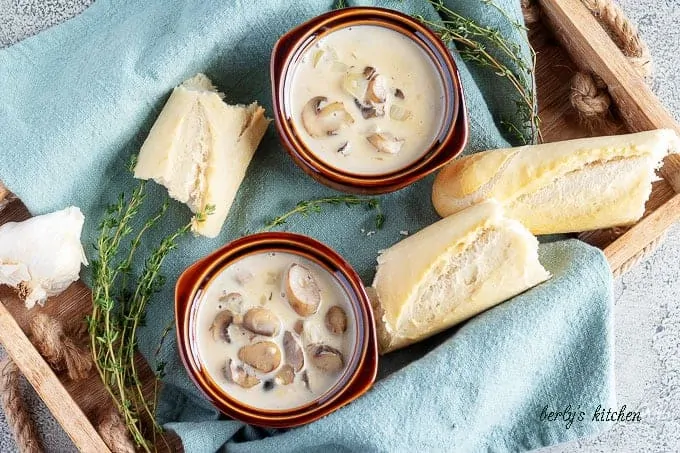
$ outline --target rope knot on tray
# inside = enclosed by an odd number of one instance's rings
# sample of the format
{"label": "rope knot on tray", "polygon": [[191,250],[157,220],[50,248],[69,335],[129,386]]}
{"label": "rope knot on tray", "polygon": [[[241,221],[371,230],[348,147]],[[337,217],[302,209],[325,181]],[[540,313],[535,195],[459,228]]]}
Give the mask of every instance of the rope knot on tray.
{"label": "rope knot on tray", "polygon": [[[652,63],[648,48],[640,37],[636,28],[628,19],[618,5],[612,0],[582,0],[582,2],[597,19],[622,52],[628,59],[635,71],[644,79],[652,75]],[[597,129],[607,122],[609,111],[612,101],[606,85],[597,75],[586,71],[575,73],[570,82],[571,88],[570,102],[577,112],[580,120],[588,127],[592,129]],[[537,0],[521,0],[522,12],[527,25],[540,21],[541,17],[540,7]]]}
{"label": "rope knot on tray", "polygon": [[[635,71],[643,78],[651,77],[652,69],[651,58],[647,47],[640,37],[636,28],[628,19],[618,5],[612,0],[582,0],[582,2],[598,20],[622,52],[628,59]],[[596,75],[589,72],[579,72],[574,75],[571,81],[571,103],[578,112],[580,120],[586,125],[592,128],[600,126],[607,121],[607,117],[612,101],[605,83]]]}
{"label": "rope knot on tray", "polygon": [[[29,324],[32,341],[40,353],[55,371],[65,371],[70,380],[79,381],[89,377],[93,366],[91,352],[85,347],[81,347],[87,334],[86,323],[80,322],[73,328],[65,329],[59,321],[43,313],[36,313]],[[0,402],[6,415],[7,421],[15,435],[20,452],[39,453],[43,451],[35,426],[21,394],[21,374],[17,365],[7,356],[0,364]],[[114,453],[134,453],[134,447],[127,434],[127,429],[115,409],[111,408],[99,415],[97,430],[105,442]]]}
{"label": "rope knot on tray", "polygon": [[[89,350],[78,346],[74,338],[83,337],[85,332],[82,326],[74,329],[71,336],[67,335],[59,321],[42,313],[38,313],[33,318],[30,325],[34,344],[43,357],[49,362],[53,369],[66,371],[71,380],[81,380],[87,378],[92,368],[93,364]],[[84,327],[84,322],[79,324]]]}

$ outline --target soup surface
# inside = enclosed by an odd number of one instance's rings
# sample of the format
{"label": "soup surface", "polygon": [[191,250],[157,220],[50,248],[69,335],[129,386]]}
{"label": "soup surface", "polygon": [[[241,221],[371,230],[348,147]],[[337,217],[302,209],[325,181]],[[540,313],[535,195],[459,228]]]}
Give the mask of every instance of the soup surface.
{"label": "soup surface", "polygon": [[317,398],[333,387],[342,375],[353,352],[356,340],[355,320],[348,296],[334,276],[315,263],[303,257],[288,252],[262,252],[243,257],[219,273],[208,286],[197,311],[196,336],[201,360],[212,379],[232,397],[250,406],[261,409],[280,410],[299,407]]}
{"label": "soup surface", "polygon": [[338,169],[357,174],[383,174],[395,171],[409,165],[421,157],[433,143],[441,127],[444,111],[444,88],[438,70],[430,58],[417,43],[399,32],[381,26],[361,25],[344,28],[328,34],[307,49],[294,70],[290,84],[290,106],[296,131],[305,144],[320,160]]}

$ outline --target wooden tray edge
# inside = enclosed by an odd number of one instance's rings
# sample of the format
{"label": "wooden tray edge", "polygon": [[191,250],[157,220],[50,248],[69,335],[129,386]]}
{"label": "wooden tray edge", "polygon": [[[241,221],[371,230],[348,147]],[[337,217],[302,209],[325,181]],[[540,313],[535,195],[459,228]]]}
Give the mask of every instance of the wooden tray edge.
{"label": "wooden tray edge", "polygon": [[[581,0],[539,0],[542,12],[548,20],[546,25],[551,28],[561,45],[571,56],[575,63],[580,64],[586,69],[600,76],[607,85],[610,93],[618,107],[618,111],[626,126],[632,132],[664,128],[674,129],[680,135],[680,126],[665,108],[646,83],[637,73],[627,59]],[[680,195],[675,195],[659,208],[642,219],[629,230],[603,249],[613,271],[619,270],[630,261],[643,254],[645,247],[662,235],[676,221],[680,219]],[[676,193],[680,193],[680,155],[671,155],[666,158],[660,172]]]}
{"label": "wooden tray edge", "polygon": [[85,452],[111,452],[106,444],[81,409],[62,384],[52,369],[43,358],[0,300],[0,327],[4,340],[3,345],[9,355],[46,405],[57,421],[79,450]]}

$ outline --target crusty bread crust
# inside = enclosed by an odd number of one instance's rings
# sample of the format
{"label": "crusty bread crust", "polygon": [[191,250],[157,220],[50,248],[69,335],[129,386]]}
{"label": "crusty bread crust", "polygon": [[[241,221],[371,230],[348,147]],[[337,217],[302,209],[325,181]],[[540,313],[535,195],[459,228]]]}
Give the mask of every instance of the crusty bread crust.
{"label": "crusty bread crust", "polygon": [[628,135],[582,139],[482,152],[455,161],[440,172],[434,181],[432,199],[435,208],[440,215],[446,216],[493,197],[505,206],[507,215],[520,221],[534,234],[546,234],[584,231],[634,223],[643,215],[645,203],[651,192],[651,184],[655,178],[655,170],[669,152],[679,152],[680,141],[673,130],[658,130]]}

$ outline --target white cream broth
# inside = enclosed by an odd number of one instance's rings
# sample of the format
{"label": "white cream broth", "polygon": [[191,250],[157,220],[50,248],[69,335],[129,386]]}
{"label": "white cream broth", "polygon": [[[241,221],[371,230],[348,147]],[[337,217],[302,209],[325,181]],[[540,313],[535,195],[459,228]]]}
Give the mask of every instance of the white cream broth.
{"label": "white cream broth", "polygon": [[[301,406],[321,396],[338,382],[350,361],[356,339],[356,323],[348,295],[333,275],[309,259],[291,253],[278,251],[253,254],[240,259],[219,273],[208,287],[198,308],[196,320],[196,336],[199,356],[209,375],[230,396],[252,407],[268,410],[284,410]],[[289,304],[285,286],[288,269],[295,263],[303,266],[311,272],[320,290],[321,300],[316,313],[306,316],[299,315]],[[238,317],[246,314],[248,309],[260,307],[270,310],[280,322],[279,332],[273,336],[254,334],[246,329],[242,320],[236,320],[228,329],[230,342],[214,337],[211,327],[217,314],[228,309]],[[275,343],[280,350],[281,358],[279,366],[269,372],[263,372],[243,363],[238,356],[240,348],[264,341]],[[283,367],[293,363],[284,351],[283,340],[286,331],[290,332],[301,347],[304,355],[304,365],[294,375],[292,383],[283,384],[275,378]],[[310,359],[310,344],[324,344],[342,353],[343,362],[342,368],[335,372],[326,372],[316,367]],[[250,375],[260,379],[258,383],[246,389],[225,376],[225,367],[229,358],[233,360],[232,367],[241,366]],[[334,306],[338,306],[346,313],[347,325],[344,333],[331,333],[325,322],[328,310]],[[301,319],[303,323],[301,334],[295,333],[295,325]],[[241,299],[225,297],[231,293],[240,293]],[[309,386],[303,381],[306,373]]]}
{"label": "white cream broth", "polygon": [[[421,157],[433,143],[441,127],[444,111],[444,87],[436,66],[418,44],[399,32],[381,26],[361,25],[337,30],[323,37],[305,51],[291,78],[291,112],[295,128],[305,145],[320,159],[332,167],[354,174],[383,174],[395,171],[409,165]],[[303,110],[311,99],[320,96],[328,100],[319,104],[319,109],[334,102],[340,102],[351,119],[336,111],[331,121],[345,126],[313,137],[303,121]],[[368,99],[363,89],[368,82],[359,77],[367,67],[374,68],[373,76],[382,78],[373,91],[385,93],[384,102]],[[382,134],[391,141],[400,142],[392,152],[377,149],[367,138],[375,134]],[[358,96],[363,107],[372,107],[379,117],[365,118],[355,100]]]}

